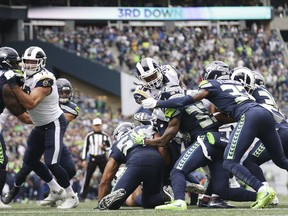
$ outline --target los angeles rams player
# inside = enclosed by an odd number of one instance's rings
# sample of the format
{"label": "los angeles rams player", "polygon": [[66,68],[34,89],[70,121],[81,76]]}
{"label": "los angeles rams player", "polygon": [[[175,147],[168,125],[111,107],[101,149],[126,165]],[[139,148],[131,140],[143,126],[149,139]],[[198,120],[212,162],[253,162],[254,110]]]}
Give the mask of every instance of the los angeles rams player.
{"label": "los angeles rams player", "polygon": [[198,92],[192,96],[187,95],[181,98],[172,99],[165,101],[157,101],[151,98],[143,100],[142,104],[144,108],[164,107],[182,107],[200,100],[206,98],[211,102],[222,112],[235,119],[238,123],[233,131],[228,145],[225,150],[223,166],[240,179],[257,191],[257,200],[252,204],[252,208],[262,208],[268,205],[271,200],[275,198],[275,191],[270,187],[266,186],[260,181],[246,168],[239,163],[243,155],[252,143],[255,137],[259,138],[268,151],[274,163],[281,168],[288,170],[288,160],[284,155],[280,140],[275,128],[274,119],[275,115],[272,115],[270,111],[258,104],[252,96],[248,94],[240,82],[230,80],[230,72],[226,64],[218,61],[213,61],[204,69],[203,80],[200,84]]}
{"label": "los angeles rams player", "polygon": [[[152,97],[158,100],[160,99],[165,100],[180,93],[183,93],[186,88],[183,82],[179,78],[179,74],[176,68],[166,64],[165,65],[161,65],[156,61],[153,58],[147,57],[138,62],[136,65],[136,76],[142,83],[142,85],[137,87],[134,93],[134,97],[136,102],[140,104],[143,99],[148,97]],[[180,151],[181,147],[175,140],[171,140],[167,146],[168,155],[166,151],[166,158],[170,157],[170,164],[166,166],[164,174],[165,185],[169,185],[169,174],[174,164],[179,158],[181,153]],[[153,113],[157,118],[157,128],[160,134],[163,134],[168,124],[169,120],[164,114],[165,110],[157,109],[153,109]]]}
{"label": "los angeles rams player", "polygon": [[[56,80],[59,96],[59,104],[64,113],[66,119],[68,123],[75,119],[78,115],[79,111],[79,107],[73,102],[71,100],[73,93],[73,88],[71,84],[66,78],[60,78]],[[19,191],[21,186],[25,182],[27,177],[32,170],[25,162],[15,177],[15,182],[13,188],[6,194],[2,198],[3,203],[7,204],[11,202],[15,198]],[[60,161],[61,166],[65,169],[68,174],[70,180],[75,176],[76,172],[76,168],[75,163],[71,154],[71,153],[66,145],[64,145],[63,148]],[[50,204],[54,206],[56,203]]]}
{"label": "los angeles rams player", "polygon": [[[31,168],[46,182],[50,188],[50,192],[47,198],[46,198],[39,203],[42,205],[49,205],[60,199],[65,199],[62,205],[56,208],[72,208],[78,205],[78,199],[71,186],[70,187],[69,176],[65,170],[60,164],[61,154],[63,150],[63,137],[66,130],[67,124],[64,114],[58,104],[59,95],[58,94],[55,76],[45,68],[46,60],[47,58],[45,52],[39,47],[33,46],[26,49],[23,56],[23,70],[26,76],[23,89],[17,85],[14,71],[9,71],[4,74],[10,86],[21,103],[27,110],[35,126],[31,132],[27,142],[27,149],[24,156],[24,162]],[[40,160],[40,159],[44,152],[44,165]],[[59,182],[59,185],[53,177],[52,178],[51,172]]]}

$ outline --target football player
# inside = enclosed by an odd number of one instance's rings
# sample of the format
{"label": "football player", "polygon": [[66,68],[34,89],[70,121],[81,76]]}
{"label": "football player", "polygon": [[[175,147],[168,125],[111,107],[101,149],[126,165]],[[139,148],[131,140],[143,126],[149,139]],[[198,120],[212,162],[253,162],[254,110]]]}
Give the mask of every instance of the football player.
{"label": "football player", "polygon": [[228,145],[225,150],[223,166],[238,178],[253,188],[257,193],[257,200],[252,204],[252,208],[262,208],[268,205],[270,201],[274,199],[275,195],[275,191],[271,187],[263,185],[247,168],[240,164],[241,159],[252,143],[255,137],[259,138],[268,151],[274,163],[281,168],[288,170],[288,160],[284,154],[279,136],[275,128],[274,118],[278,117],[257,103],[253,97],[249,95],[241,83],[230,79],[231,74],[228,67],[224,62],[214,61],[207,65],[204,70],[203,76],[203,80],[199,85],[199,89],[195,95],[187,95],[183,97],[171,99],[164,101],[158,101],[152,98],[145,99],[142,103],[144,108],[151,108],[160,107],[164,108],[171,107],[182,107],[200,100],[206,98],[217,107],[220,111],[233,118],[237,121],[237,125],[233,131]]}
{"label": "football player", "polygon": [[[63,140],[64,134],[66,130],[67,124],[64,113],[58,104],[59,96],[57,88],[55,76],[45,68],[47,56],[45,52],[40,47],[32,46],[25,50],[22,59],[22,68],[25,75],[24,89],[20,88],[16,81],[16,77],[14,71],[9,71],[4,74],[8,83],[21,103],[27,110],[35,126],[32,130],[27,141],[27,149],[25,153],[23,161],[39,176],[48,184],[50,191],[49,196],[40,202],[41,205],[49,205],[61,199],[66,199],[58,208],[72,208],[77,206],[79,202],[77,196],[74,192],[70,184],[68,174],[60,164],[61,154],[64,145]],[[39,160],[44,153],[44,158],[45,164]],[[60,184],[58,184],[51,174],[52,173]]]}
{"label": "football player", "polygon": [[[102,210],[109,209],[119,209],[125,201],[135,190],[138,186],[142,184],[142,198],[141,203],[144,208],[153,208],[156,206],[164,203],[162,188],[162,177],[164,165],[164,160],[157,149],[156,147],[138,145],[134,143],[130,136],[132,131],[141,131],[147,135],[147,137],[152,137],[155,133],[151,125],[144,125],[136,127],[131,122],[121,122],[115,129],[113,134],[116,140],[111,149],[108,162],[106,166],[99,186],[98,195],[99,204],[98,205],[98,209]],[[110,186],[113,179],[121,164],[126,164],[125,170],[118,179],[111,193],[109,193],[111,189]]]}
{"label": "football player", "polygon": [[[19,85],[23,85],[23,75],[19,69],[19,64],[21,60],[17,51],[10,47],[0,47],[0,87],[1,91],[0,114],[1,112],[0,119],[1,126],[0,135],[0,153],[1,157],[0,164],[0,190],[1,194],[6,181],[6,167],[8,160],[6,153],[6,145],[4,139],[2,135],[2,125],[7,119],[10,114],[12,114],[18,118],[21,122],[28,124],[33,124],[25,108],[20,104],[18,99],[13,92],[9,85],[8,85],[4,74],[11,70],[15,70],[17,74],[16,81]],[[0,201],[0,208],[9,208],[10,206],[4,204]]]}
{"label": "football player", "polygon": [[[78,116],[80,108],[73,102],[71,100],[73,93],[73,88],[71,84],[66,78],[60,78],[56,80],[59,96],[59,104],[64,113],[66,119],[68,124]],[[32,170],[26,163],[23,163],[22,167],[17,173],[15,177],[15,182],[13,188],[9,192],[5,194],[2,198],[3,203],[7,204],[11,202],[15,198],[19,191],[22,185],[26,180],[27,176],[29,175]],[[76,172],[76,167],[71,153],[66,145],[64,145],[61,155],[60,163],[68,174],[70,180],[75,176]],[[55,202],[50,204],[51,206],[55,206],[56,204]]]}

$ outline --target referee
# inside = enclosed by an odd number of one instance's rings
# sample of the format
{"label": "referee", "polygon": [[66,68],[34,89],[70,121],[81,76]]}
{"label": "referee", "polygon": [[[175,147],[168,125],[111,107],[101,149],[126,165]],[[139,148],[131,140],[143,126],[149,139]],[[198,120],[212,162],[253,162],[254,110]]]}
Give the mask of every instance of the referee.
{"label": "referee", "polygon": [[94,172],[95,172],[97,165],[99,168],[101,173],[103,174],[107,161],[106,153],[110,148],[111,142],[110,138],[108,134],[102,131],[102,120],[99,118],[94,118],[92,124],[93,124],[92,128],[94,130],[88,133],[87,134],[85,138],[82,156],[82,160],[86,160],[86,158],[88,158],[88,162],[84,185],[80,198],[81,201],[84,201],[88,193],[90,181]]}

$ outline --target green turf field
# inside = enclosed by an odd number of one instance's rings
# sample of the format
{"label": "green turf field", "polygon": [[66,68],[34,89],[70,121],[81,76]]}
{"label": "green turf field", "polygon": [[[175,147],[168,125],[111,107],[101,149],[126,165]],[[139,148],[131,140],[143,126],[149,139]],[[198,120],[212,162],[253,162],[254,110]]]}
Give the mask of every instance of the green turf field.
{"label": "green turf field", "polygon": [[15,203],[11,204],[12,208],[8,209],[0,209],[0,215],[19,216],[17,215],[37,216],[41,215],[50,216],[54,215],[61,216],[93,216],[97,215],[106,216],[160,216],[180,216],[184,215],[195,216],[226,216],[230,215],[235,216],[265,216],[288,215],[288,196],[279,196],[280,202],[279,206],[274,208],[267,208],[263,209],[255,210],[250,209],[250,202],[245,202],[241,203],[237,202],[228,202],[235,205],[238,208],[232,209],[208,209],[198,208],[194,206],[189,206],[189,209],[185,211],[156,211],[152,209],[133,208],[123,207],[119,210],[115,211],[106,211],[92,210],[97,205],[97,201],[90,201],[82,203],[75,209],[63,210],[57,210],[56,208],[46,207],[41,207],[35,203],[23,204]]}

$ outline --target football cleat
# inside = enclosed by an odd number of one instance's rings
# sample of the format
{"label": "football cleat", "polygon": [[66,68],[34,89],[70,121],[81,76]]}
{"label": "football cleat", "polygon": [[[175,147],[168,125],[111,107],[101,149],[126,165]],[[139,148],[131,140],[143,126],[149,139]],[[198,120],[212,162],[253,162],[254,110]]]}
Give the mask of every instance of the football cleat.
{"label": "football cleat", "polygon": [[1,198],[2,202],[5,204],[7,204],[11,202],[16,196],[19,192],[20,188],[21,187],[17,187],[14,185],[12,189],[6,194]]}
{"label": "football cleat", "polygon": [[172,202],[169,204],[157,206],[156,205],[155,210],[187,210],[187,205],[186,201],[182,200],[178,199],[180,200],[176,200]]}
{"label": "football cleat", "polygon": [[279,200],[277,196],[275,196],[273,200],[269,203],[269,206],[276,207],[274,206],[278,206],[279,202]]}
{"label": "football cleat", "polygon": [[223,200],[219,197],[211,197],[209,201],[208,206],[210,208],[235,208],[235,206],[229,204]]}
{"label": "football cleat", "polygon": [[41,201],[40,200],[40,204],[41,206],[54,205],[52,204],[56,202],[56,201],[61,200],[66,198],[66,192],[62,187],[59,191],[51,190],[48,196],[48,197]]}
{"label": "football cleat", "polygon": [[199,184],[192,183],[188,182],[186,186],[186,192],[189,192],[199,194],[204,194],[206,190],[206,189],[203,185]]}
{"label": "football cleat", "polygon": [[199,195],[198,199],[197,206],[203,208],[207,208],[208,206],[209,201],[211,197],[207,195],[203,194],[204,195]]}
{"label": "football cleat", "polygon": [[114,191],[107,195],[108,196],[103,197],[101,201],[99,202],[98,207],[99,210],[104,210],[109,209],[112,205],[113,204],[117,201],[123,198],[126,194],[126,193],[125,189],[121,188],[119,189]]}
{"label": "football cleat", "polygon": [[67,209],[76,208],[79,204],[79,199],[77,195],[75,194],[71,195],[68,195],[65,200],[61,205],[56,208],[60,209]]}
{"label": "football cleat", "polygon": [[271,187],[263,186],[262,185],[263,189],[262,190],[257,192],[257,198],[255,202],[253,203],[252,203],[251,207],[254,209],[263,208],[267,206],[275,197],[275,192]]}
{"label": "football cleat", "polygon": [[164,185],[163,188],[163,193],[164,197],[163,195],[164,202],[170,202],[174,201],[174,194],[172,189],[170,185]]}
{"label": "football cleat", "polygon": [[11,208],[11,206],[9,205],[4,204],[1,200],[0,202],[0,209],[4,209]]}

